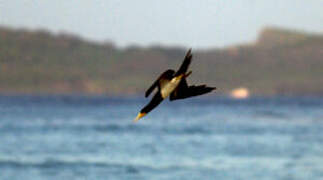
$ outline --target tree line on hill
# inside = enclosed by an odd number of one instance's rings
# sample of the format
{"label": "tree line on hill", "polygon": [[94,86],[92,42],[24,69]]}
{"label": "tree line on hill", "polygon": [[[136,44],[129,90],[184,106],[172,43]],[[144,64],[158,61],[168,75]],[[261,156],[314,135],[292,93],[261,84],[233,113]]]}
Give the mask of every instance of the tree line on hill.
{"label": "tree line on hill", "polygon": [[[146,48],[135,46],[120,49],[110,42],[101,43],[88,41],[70,34],[53,34],[45,30],[31,31],[23,29],[13,29],[6,27],[0,27],[0,93],[51,94],[85,93],[94,94],[129,95],[142,94],[159,75],[163,71],[170,68],[175,69],[180,65],[187,50],[186,48],[180,47],[151,46]],[[214,48],[205,50],[193,50],[193,60],[191,66],[193,73],[188,79],[189,83],[201,84],[205,83],[218,88],[217,92],[221,94],[228,94],[233,88],[244,87],[249,89],[252,95],[323,95],[323,35],[300,32],[276,28],[264,28],[255,42],[247,44],[218,49]]]}

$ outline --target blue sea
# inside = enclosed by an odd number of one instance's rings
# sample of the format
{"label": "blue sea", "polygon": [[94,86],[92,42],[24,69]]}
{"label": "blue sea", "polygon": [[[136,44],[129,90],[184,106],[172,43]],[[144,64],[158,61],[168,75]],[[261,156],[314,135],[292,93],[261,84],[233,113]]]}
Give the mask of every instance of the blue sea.
{"label": "blue sea", "polygon": [[77,179],[98,180],[102,179],[121,180],[236,180],[319,180],[323,179],[323,98],[311,97],[254,97],[243,100],[236,100],[220,96],[195,98],[170,102],[168,100],[164,102],[137,123],[132,122],[139,111],[150,99],[140,98],[123,98],[100,96],[19,96],[0,96],[0,180],[65,180]]}

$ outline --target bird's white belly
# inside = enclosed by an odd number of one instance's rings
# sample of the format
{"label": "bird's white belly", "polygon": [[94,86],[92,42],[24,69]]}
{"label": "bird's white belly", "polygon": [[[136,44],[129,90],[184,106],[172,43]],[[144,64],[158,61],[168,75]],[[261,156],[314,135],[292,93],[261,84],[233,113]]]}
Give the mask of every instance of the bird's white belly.
{"label": "bird's white belly", "polygon": [[168,97],[176,88],[179,85],[181,78],[175,77],[170,81],[169,81],[162,83],[161,88],[161,94],[164,99]]}

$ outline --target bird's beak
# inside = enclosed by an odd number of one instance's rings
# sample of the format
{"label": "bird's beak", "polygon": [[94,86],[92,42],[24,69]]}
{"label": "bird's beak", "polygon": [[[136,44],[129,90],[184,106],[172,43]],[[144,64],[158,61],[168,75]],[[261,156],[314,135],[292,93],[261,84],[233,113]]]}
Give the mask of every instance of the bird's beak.
{"label": "bird's beak", "polygon": [[147,114],[148,113],[139,113],[136,118],[135,118],[133,122],[136,122],[141,118]]}

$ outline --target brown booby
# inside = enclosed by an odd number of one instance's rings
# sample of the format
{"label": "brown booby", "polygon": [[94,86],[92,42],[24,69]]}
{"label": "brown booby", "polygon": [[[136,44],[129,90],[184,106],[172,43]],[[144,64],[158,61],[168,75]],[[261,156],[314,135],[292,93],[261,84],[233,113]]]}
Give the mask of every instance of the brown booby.
{"label": "brown booby", "polygon": [[145,93],[145,97],[148,97],[155,88],[158,87],[158,90],[150,102],[142,109],[134,120],[134,123],[144,116],[157,106],[165,99],[169,96],[170,101],[187,98],[204,94],[208,93],[217,88],[215,87],[207,87],[206,85],[202,85],[194,86],[196,85],[188,86],[186,79],[192,72],[190,71],[186,73],[191,62],[192,58],[191,49],[189,49],[180,68],[175,72],[174,70],[170,69],[167,70],[158,77],[157,79]]}

